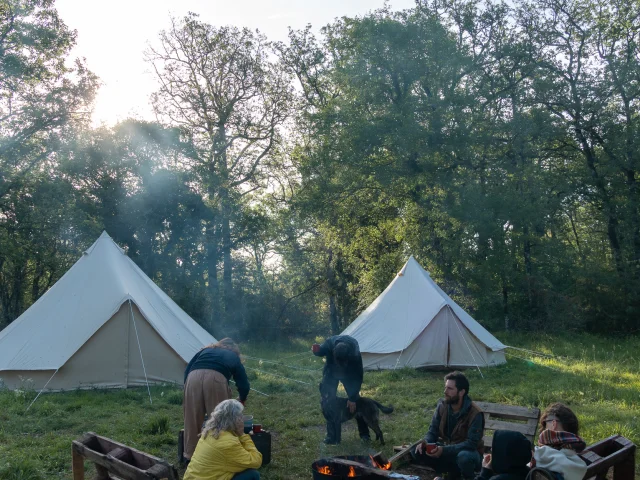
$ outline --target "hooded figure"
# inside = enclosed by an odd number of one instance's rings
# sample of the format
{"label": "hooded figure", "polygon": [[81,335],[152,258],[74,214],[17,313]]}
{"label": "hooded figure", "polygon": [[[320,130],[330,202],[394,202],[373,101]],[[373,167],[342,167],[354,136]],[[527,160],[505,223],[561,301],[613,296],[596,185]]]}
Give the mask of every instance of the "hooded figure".
{"label": "hooded figure", "polygon": [[505,430],[496,430],[493,437],[492,450],[489,462],[486,457],[480,474],[475,480],[525,480],[530,468],[526,465],[531,461],[532,455],[532,447],[531,443],[522,433]]}

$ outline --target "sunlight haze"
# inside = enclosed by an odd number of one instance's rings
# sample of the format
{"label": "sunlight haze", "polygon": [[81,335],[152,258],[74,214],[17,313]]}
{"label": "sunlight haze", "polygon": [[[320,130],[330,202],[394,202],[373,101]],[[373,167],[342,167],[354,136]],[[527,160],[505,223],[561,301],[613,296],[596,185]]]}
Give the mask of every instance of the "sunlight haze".
{"label": "sunlight haze", "polygon": [[[77,30],[77,44],[72,53],[73,57],[85,57],[90,69],[99,76],[102,84],[96,98],[93,119],[94,124],[112,124],[130,116],[152,119],[153,115],[149,100],[150,95],[156,88],[155,79],[148,64],[143,61],[143,53],[148,43],[154,43],[160,31],[168,26],[170,15],[180,17],[190,12],[198,13],[201,19],[216,26],[229,25],[259,29],[270,41],[286,40],[288,27],[301,28],[311,23],[316,31],[337,17],[359,15],[383,6],[384,0],[327,0],[323,2],[311,2],[304,0],[288,1],[280,0],[267,2],[254,0],[221,1],[217,0],[185,0],[180,2],[165,0],[113,0],[109,2],[91,2],[84,0],[58,0],[55,4],[62,19],[71,28]],[[394,11],[415,6],[415,0],[394,0],[387,2]]]}

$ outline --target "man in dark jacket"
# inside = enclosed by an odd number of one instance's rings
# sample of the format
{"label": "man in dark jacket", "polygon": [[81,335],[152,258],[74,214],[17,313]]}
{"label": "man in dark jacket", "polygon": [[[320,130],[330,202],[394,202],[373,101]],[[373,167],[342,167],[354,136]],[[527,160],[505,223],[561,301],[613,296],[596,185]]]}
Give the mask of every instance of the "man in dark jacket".
{"label": "man in dark jacket", "polygon": [[492,445],[492,453],[484,458],[480,475],[474,480],[525,480],[529,471],[528,463],[532,460],[532,447],[531,443],[522,433],[505,430],[495,430]]}
{"label": "man in dark jacket", "polygon": [[[341,413],[334,410],[336,394],[339,382],[343,384],[348,397],[347,405],[352,414],[355,410],[356,405],[363,379],[363,365],[358,343],[355,339],[347,335],[340,335],[327,338],[322,345],[315,344],[311,347],[314,355],[326,357],[322,380],[320,384],[322,412],[327,422],[327,435],[324,442],[328,444],[339,444],[341,440]],[[368,427],[362,419],[357,418],[358,428],[360,436],[365,441],[370,440]]]}
{"label": "man in dark jacket", "polygon": [[[423,442],[417,445],[412,453],[415,461],[432,467],[439,473],[449,473],[450,478],[457,478],[461,476],[465,479],[474,479],[474,472],[480,470],[482,460],[484,421],[484,416],[468,395],[469,389],[468,379],[460,372],[455,371],[445,376],[444,398],[439,401],[432,418],[431,424]],[[426,443],[431,444],[439,443],[437,447],[427,452]]]}

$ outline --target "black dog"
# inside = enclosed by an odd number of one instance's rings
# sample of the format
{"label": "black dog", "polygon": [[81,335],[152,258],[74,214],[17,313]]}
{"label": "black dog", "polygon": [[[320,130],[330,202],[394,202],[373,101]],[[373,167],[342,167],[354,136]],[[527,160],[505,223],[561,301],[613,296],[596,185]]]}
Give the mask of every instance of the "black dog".
{"label": "black dog", "polygon": [[365,397],[359,397],[356,403],[356,409],[354,413],[350,412],[347,406],[347,398],[341,397],[335,397],[332,399],[321,390],[322,397],[321,400],[321,406],[324,412],[331,412],[340,415],[341,424],[356,417],[363,420],[369,428],[375,432],[377,440],[384,445],[384,441],[383,434],[379,425],[379,410],[387,414],[392,413],[394,409],[391,405],[387,407],[372,399]]}

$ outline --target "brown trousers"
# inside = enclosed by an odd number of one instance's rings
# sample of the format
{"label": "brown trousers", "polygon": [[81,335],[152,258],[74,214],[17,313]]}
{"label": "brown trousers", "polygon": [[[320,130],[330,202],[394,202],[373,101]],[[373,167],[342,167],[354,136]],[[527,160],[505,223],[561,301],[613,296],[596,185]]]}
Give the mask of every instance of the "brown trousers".
{"label": "brown trousers", "polygon": [[200,369],[189,372],[184,388],[183,412],[184,416],[184,457],[190,459],[196,447],[206,414],[210,415],[220,402],[232,398],[232,392],[224,375],[214,370]]}

